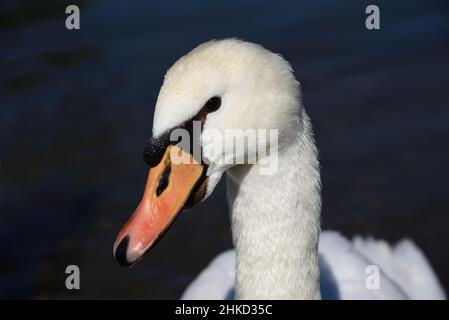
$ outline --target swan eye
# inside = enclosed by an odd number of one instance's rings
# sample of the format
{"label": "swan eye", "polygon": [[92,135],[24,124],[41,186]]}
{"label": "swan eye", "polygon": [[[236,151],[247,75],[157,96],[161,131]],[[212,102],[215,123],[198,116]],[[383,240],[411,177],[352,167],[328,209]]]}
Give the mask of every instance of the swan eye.
{"label": "swan eye", "polygon": [[208,113],[216,111],[220,108],[221,104],[221,98],[216,96],[209,99],[204,106],[205,109]]}

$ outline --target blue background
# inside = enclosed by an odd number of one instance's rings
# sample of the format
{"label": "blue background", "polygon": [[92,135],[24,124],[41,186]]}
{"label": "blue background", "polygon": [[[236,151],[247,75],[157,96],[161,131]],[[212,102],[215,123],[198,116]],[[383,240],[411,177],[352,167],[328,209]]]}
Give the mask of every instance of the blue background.
{"label": "blue background", "polygon": [[[166,69],[178,58],[202,42],[216,38],[236,37],[258,43],[290,60],[303,89],[304,103],[313,122],[321,159],[323,186],[323,229],[338,229],[346,235],[363,234],[394,241],[409,236],[424,250],[445,286],[449,289],[449,196],[449,147],[449,3],[445,1],[67,1],[3,1],[0,5],[0,182],[0,298],[178,298],[186,286],[216,254],[232,246],[224,183],[208,200],[182,215],[156,248],[131,270],[122,269],[113,259],[112,246],[117,232],[135,208],[142,194],[147,170],[141,155],[143,145],[151,130],[155,102]],[[381,31],[368,31],[365,27],[365,7],[376,3],[381,9]],[[65,6],[76,3],[81,9],[81,30],[69,31],[65,28]],[[81,291],[68,291],[65,287],[65,266],[75,264],[81,268]]]}

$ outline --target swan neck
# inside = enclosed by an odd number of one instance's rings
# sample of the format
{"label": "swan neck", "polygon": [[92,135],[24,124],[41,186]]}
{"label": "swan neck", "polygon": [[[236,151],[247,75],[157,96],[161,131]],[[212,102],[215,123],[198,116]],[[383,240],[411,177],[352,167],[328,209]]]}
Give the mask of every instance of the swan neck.
{"label": "swan neck", "polygon": [[320,228],[320,179],[318,166],[317,153],[308,118],[305,114],[298,135],[278,152],[278,171],[272,175],[261,175],[258,164],[234,167],[228,171],[228,197],[232,214],[232,227],[233,239],[236,250],[236,275],[235,294],[238,299],[320,299],[318,256],[318,243]]}

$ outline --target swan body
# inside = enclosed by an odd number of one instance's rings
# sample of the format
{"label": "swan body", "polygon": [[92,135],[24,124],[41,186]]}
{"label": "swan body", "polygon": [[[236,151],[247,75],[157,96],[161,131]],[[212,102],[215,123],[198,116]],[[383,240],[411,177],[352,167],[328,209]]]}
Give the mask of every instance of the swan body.
{"label": "swan body", "polygon": [[[350,241],[335,232],[320,232],[321,187],[317,148],[313,136],[311,122],[301,102],[300,87],[293,74],[290,64],[279,55],[271,52],[258,45],[233,39],[204,43],[177,61],[167,72],[157,100],[153,124],[153,136],[145,153],[151,168],[144,196],[135,213],[121,231],[114,247],[114,254],[120,263],[127,266],[138,261],[168,227],[190,198],[204,200],[211,194],[224,173],[226,173],[234,250],[219,255],[188,288],[182,296],[186,299],[318,299],[322,298],[365,299],[444,298],[443,292],[429,264],[418,248],[409,241],[402,241],[393,248],[382,242],[360,238]],[[192,119],[200,119],[203,130],[199,139],[204,160],[194,160],[192,165],[175,166],[170,150],[177,150],[189,158],[192,151],[188,148],[174,149],[166,136],[176,128],[188,126]],[[246,141],[245,130],[276,130],[277,140],[256,138],[258,146],[270,152],[255,156],[255,163],[223,162],[223,158],[234,160],[254,156],[250,143],[243,149],[228,147],[224,140],[228,129],[241,130],[234,137],[238,143]],[[379,271],[380,278],[374,281],[374,290],[367,281],[368,273]],[[268,164],[274,166],[270,174],[261,174]],[[168,182],[161,185],[164,176]]]}
{"label": "swan body", "polygon": [[[357,237],[350,241],[335,231],[323,231],[320,236],[319,251],[321,295],[324,300],[349,300],[360,299],[375,300],[398,299],[445,299],[445,295],[427,260],[420,250],[409,240],[402,240],[393,247],[382,241]],[[203,299],[224,300],[234,298],[235,267],[235,250],[227,250],[216,257],[196,278],[187,288],[181,298],[185,300],[199,300]],[[381,268],[378,288],[366,286],[370,269],[373,265]]]}

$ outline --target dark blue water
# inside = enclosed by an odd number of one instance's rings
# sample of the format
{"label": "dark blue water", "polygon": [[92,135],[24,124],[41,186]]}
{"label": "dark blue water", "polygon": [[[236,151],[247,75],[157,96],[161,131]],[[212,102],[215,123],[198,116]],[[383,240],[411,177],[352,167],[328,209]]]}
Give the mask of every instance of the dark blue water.
{"label": "dark blue water", "polygon": [[[183,214],[156,248],[132,270],[122,269],[112,258],[112,245],[119,228],[132,212],[141,196],[147,169],[142,160],[141,149],[151,129],[155,101],[166,69],[179,57],[200,43],[215,38],[236,37],[255,42],[283,55],[291,62],[302,85],[305,105],[313,121],[321,159],[324,190],[323,227],[341,230],[347,235],[365,234],[393,241],[409,236],[424,250],[445,285],[449,289],[449,259],[446,251],[449,240],[449,143],[449,6],[446,1],[375,1],[381,10],[381,31],[366,31],[364,8],[372,2],[356,1],[257,1],[196,2],[170,1],[96,1],[3,1],[0,5],[0,177],[1,181],[0,218],[0,297],[59,298],[177,298],[192,279],[217,253],[232,246],[223,183],[208,201]],[[65,290],[65,266],[76,263],[81,269],[81,290],[74,292]],[[65,30],[66,4],[79,4],[81,11],[81,30]]]}

